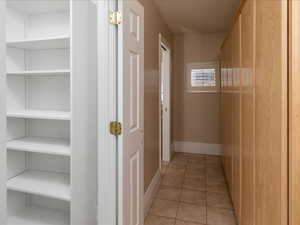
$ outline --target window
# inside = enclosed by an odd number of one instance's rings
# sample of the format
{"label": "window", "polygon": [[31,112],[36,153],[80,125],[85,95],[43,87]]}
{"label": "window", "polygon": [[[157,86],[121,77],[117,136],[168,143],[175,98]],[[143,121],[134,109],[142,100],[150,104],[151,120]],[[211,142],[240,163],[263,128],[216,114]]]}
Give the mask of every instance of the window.
{"label": "window", "polygon": [[189,63],[187,64],[186,85],[187,92],[218,92],[219,90],[219,68],[218,63],[214,62],[210,62],[206,63]]}

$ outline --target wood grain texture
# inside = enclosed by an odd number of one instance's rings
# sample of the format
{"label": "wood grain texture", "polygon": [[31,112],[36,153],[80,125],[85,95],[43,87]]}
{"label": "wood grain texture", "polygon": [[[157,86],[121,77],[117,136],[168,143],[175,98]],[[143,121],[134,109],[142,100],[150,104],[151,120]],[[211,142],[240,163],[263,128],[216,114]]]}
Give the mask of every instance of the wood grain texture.
{"label": "wood grain texture", "polygon": [[242,68],[241,74],[242,93],[241,91],[242,105],[242,124],[243,124],[241,132],[242,146],[241,145],[242,150],[241,159],[242,163],[241,174],[242,181],[241,188],[242,199],[240,224],[245,225],[254,225],[254,198],[255,194],[254,177],[254,158],[255,150],[254,146],[255,136],[254,128],[255,112],[254,114],[255,106],[255,89],[254,85],[255,79],[255,71],[254,44],[255,38],[254,33],[255,19],[254,14],[255,0],[251,0],[246,2],[241,13],[241,32],[242,60],[241,64]]}
{"label": "wood grain texture", "polygon": [[241,192],[240,193],[241,181],[241,138],[240,134],[242,122],[241,113],[241,84],[240,79],[241,71],[240,66],[241,68],[241,49],[240,42],[241,44],[240,35],[240,15],[237,19],[232,31],[232,65],[233,75],[232,102],[233,106],[232,108],[233,112],[232,117],[233,128],[232,132],[233,152],[233,188],[232,193],[233,203],[235,207],[235,210],[238,221],[240,220],[240,200],[241,200],[240,196]]}
{"label": "wood grain texture", "polygon": [[300,20],[300,1],[291,0],[289,3],[289,172],[290,170],[289,179],[289,225],[296,225],[300,224],[300,200],[299,202],[300,194],[300,103],[300,63],[299,65],[300,57],[300,26],[299,28]]}
{"label": "wood grain texture", "polygon": [[255,92],[256,97],[255,106],[255,183],[255,210],[255,225],[286,225],[287,223],[287,1],[281,0],[257,0],[256,3],[256,67]]}
{"label": "wood grain texture", "polygon": [[233,114],[233,104],[232,85],[233,77],[232,60],[233,62],[232,45],[233,45],[232,34],[229,34],[229,38],[224,47],[225,51],[225,65],[227,76],[227,80],[224,93],[225,109],[224,108],[225,114],[225,131],[224,129],[225,134],[224,151],[225,152],[224,159],[224,164],[225,172],[230,193],[233,195],[233,132],[232,134],[233,128],[233,124],[232,120]]}
{"label": "wood grain texture", "polygon": [[[246,0],[241,8],[240,14],[222,47],[221,53],[222,77],[222,97],[221,108],[222,128],[221,133],[224,152],[224,167],[239,223],[243,225],[287,225],[288,172],[287,167],[287,94],[288,90],[287,79],[287,1],[281,0]],[[298,154],[294,151],[290,157],[296,158]],[[289,143],[295,143],[296,136]],[[290,176],[295,179],[296,173]],[[292,116],[297,117],[296,113]],[[298,220],[295,224],[299,224]]]}

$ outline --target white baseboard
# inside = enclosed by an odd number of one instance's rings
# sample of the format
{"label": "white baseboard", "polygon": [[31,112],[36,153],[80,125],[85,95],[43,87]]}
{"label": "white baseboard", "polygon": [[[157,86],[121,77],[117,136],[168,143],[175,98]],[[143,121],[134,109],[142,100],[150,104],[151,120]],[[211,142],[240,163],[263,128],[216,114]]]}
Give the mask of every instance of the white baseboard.
{"label": "white baseboard", "polygon": [[145,217],[148,213],[148,211],[149,211],[154,198],[159,189],[160,184],[161,180],[161,174],[159,169],[153,178],[145,194],[144,199],[144,215]]}
{"label": "white baseboard", "polygon": [[176,152],[193,153],[197,154],[214,155],[220,155],[222,154],[221,149],[221,145],[219,144],[202,143],[192,142],[175,142],[174,145],[174,151]]}

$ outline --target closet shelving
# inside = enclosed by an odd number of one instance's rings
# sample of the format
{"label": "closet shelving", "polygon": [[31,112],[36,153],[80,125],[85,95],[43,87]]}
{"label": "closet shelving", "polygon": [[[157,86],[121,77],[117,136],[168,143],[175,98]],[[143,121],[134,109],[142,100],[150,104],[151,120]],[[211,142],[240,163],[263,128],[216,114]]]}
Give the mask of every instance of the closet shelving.
{"label": "closet shelving", "polygon": [[7,146],[7,165],[8,169],[6,186],[8,191],[7,204],[7,225],[65,225],[70,224],[71,185],[70,176],[71,167],[70,159],[72,152],[70,143],[71,109],[71,82],[72,72],[70,66],[70,23],[70,1],[7,0],[7,66]]}
{"label": "closet shelving", "polygon": [[66,140],[61,138],[57,138],[37,137],[23,137],[25,138],[16,139],[9,141],[6,146],[8,150],[21,151],[31,152],[56,155],[69,156],[71,155],[70,143]]}
{"label": "closet shelving", "polygon": [[10,47],[18,48],[28,50],[34,50],[53,49],[58,49],[62,48],[69,47],[69,43],[70,37],[68,36],[63,36],[59,37],[52,37],[36,39],[26,39],[10,41],[7,42],[7,46]]}
{"label": "closet shelving", "polygon": [[27,193],[36,194],[47,197],[68,201],[70,201],[69,176],[64,174],[54,173],[35,171],[27,171],[11,179],[7,182],[7,186],[9,190],[18,191]]}
{"label": "closet shelving", "polygon": [[0,7],[0,160],[0,225],[97,225],[97,120],[98,101],[97,97],[98,59],[97,19],[98,15],[97,4],[92,0],[1,0]]}
{"label": "closet shelving", "polygon": [[13,118],[18,118],[39,119],[60,120],[70,120],[70,114],[69,112],[57,111],[36,110],[11,110],[13,111],[8,111],[7,116]]}
{"label": "closet shelving", "polygon": [[63,70],[51,70],[29,71],[11,71],[7,72],[7,74],[8,76],[13,75],[18,76],[16,75],[23,76],[42,76],[55,75],[59,76],[60,75],[68,75],[72,72],[69,70],[65,70],[61,69]]}

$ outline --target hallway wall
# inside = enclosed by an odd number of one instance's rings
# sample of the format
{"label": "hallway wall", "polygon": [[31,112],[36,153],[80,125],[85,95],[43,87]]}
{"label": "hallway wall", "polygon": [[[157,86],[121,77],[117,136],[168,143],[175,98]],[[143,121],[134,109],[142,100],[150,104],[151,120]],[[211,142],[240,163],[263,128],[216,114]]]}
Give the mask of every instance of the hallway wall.
{"label": "hallway wall", "polygon": [[166,24],[165,24],[152,1],[148,0],[139,0],[144,5],[145,15],[145,26],[144,24],[145,32],[145,114],[144,112],[145,120],[145,146],[144,159],[145,191],[146,191],[159,168],[159,46],[159,33],[162,33],[169,43],[172,43],[172,36]]}
{"label": "hallway wall", "polygon": [[176,150],[182,150],[181,147],[186,148],[187,145],[207,144],[214,149],[220,144],[219,131],[219,93],[189,93],[185,92],[185,67],[186,63],[197,62],[216,61],[218,58],[219,49],[225,37],[225,33],[203,34],[192,31],[188,31],[182,35],[176,35],[174,38],[174,64],[173,93],[173,118],[172,123],[173,127],[172,132],[173,140]]}

